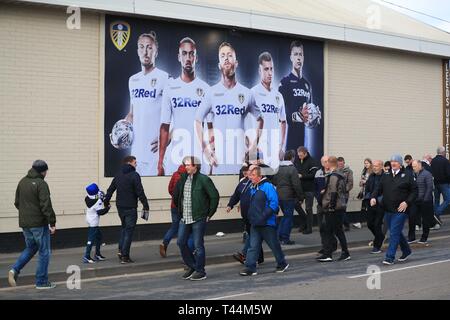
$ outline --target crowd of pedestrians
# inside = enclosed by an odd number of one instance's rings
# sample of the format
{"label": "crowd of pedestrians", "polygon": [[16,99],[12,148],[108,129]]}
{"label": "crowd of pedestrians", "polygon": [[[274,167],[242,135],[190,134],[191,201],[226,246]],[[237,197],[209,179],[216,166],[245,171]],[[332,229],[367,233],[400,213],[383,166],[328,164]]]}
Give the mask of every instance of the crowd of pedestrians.
{"label": "crowd of pedestrians", "polygon": [[[291,238],[295,211],[299,216],[299,231],[305,234],[313,233],[313,222],[316,215],[322,246],[317,258],[318,262],[331,262],[339,243],[341,250],[338,260],[346,261],[351,259],[345,233],[350,230],[350,221],[347,209],[354,182],[353,172],[341,157],[323,155],[319,163],[314,159],[303,145],[296,150],[287,150],[277,172],[269,171],[261,159],[246,163],[241,170],[241,177],[227,205],[226,212],[231,212],[238,204],[246,234],[243,248],[232,256],[245,267],[239,274],[243,276],[257,275],[257,265],[264,263],[263,241],[269,246],[276,260],[275,273],[285,272],[289,266],[281,247],[296,244]],[[361,213],[352,225],[360,230],[365,220],[373,238],[370,242],[371,254],[381,254],[385,239],[390,238],[383,262],[388,265],[394,264],[398,246],[402,252],[396,261],[405,262],[412,253],[410,244],[417,242],[427,247],[430,229],[439,229],[442,223],[441,216],[450,203],[450,162],[445,156],[445,147],[438,147],[436,156],[425,155],[422,160],[415,159],[410,155],[402,156],[396,153],[386,161],[366,158],[359,179],[357,200],[361,200]],[[220,196],[212,180],[201,172],[201,161],[192,155],[185,158],[170,180],[168,191],[172,198],[171,207],[171,224],[159,248],[160,257],[166,258],[169,244],[173,237],[177,236],[177,244],[186,269],[181,278],[194,281],[206,279],[205,261],[206,255],[204,240],[207,224],[216,212]],[[121,224],[117,254],[122,264],[133,263],[130,254],[133,235],[138,217],[138,200],[142,203],[143,209],[141,217],[148,220],[149,205],[140,177],[136,170],[136,157],[126,156],[120,170],[104,194],[94,182],[86,187],[86,220],[88,224],[88,238],[83,263],[93,263],[107,259],[99,252],[102,240],[99,224],[100,217],[109,211],[112,196],[116,192],[116,205]],[[21,269],[39,252],[39,261],[36,272],[36,289],[49,289],[56,286],[48,280],[48,266],[50,258],[50,235],[56,232],[56,218],[51,204],[49,187],[44,180],[49,167],[45,161],[36,160],[27,174],[18,184],[14,203],[19,212],[19,225],[23,230],[26,248],[9,271],[8,279],[11,286],[15,286]],[[408,219],[408,235],[404,235],[403,230]],[[313,213],[314,198],[317,204],[315,216]],[[416,231],[421,231],[420,240],[416,240]],[[91,250],[95,246],[95,255],[91,258]]]}

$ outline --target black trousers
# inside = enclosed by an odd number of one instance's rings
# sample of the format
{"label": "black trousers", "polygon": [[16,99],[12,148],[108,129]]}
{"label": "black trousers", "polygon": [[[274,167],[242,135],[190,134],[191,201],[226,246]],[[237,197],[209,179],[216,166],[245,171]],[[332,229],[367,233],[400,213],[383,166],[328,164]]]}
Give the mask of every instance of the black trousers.
{"label": "black trousers", "polygon": [[331,257],[334,250],[334,245],[336,240],[335,237],[337,237],[339,241],[341,248],[342,252],[348,252],[347,242],[343,228],[343,222],[345,210],[339,210],[337,211],[324,213],[324,219],[325,221],[323,233],[324,237],[323,241],[324,243],[324,255]]}
{"label": "black trousers", "polygon": [[382,230],[383,226],[384,210],[378,205],[372,207],[370,206],[368,207],[367,216],[367,224],[368,228],[374,236],[373,244],[374,248],[380,249],[384,240],[385,236]]}
{"label": "black trousers", "polygon": [[434,219],[433,201],[428,201],[430,202],[421,202],[416,204],[417,209],[417,213],[416,217],[421,217],[422,221],[422,232],[421,241],[427,241],[429,234],[430,228],[434,226],[436,223]]}
{"label": "black trousers", "polygon": [[305,203],[306,213],[305,211],[302,207],[298,201],[296,205],[295,206],[295,210],[298,212],[300,220],[300,230],[312,231],[313,217],[313,210],[314,192],[304,192],[305,198]]}
{"label": "black trousers", "polygon": [[412,241],[415,240],[416,217],[417,215],[417,206],[418,205],[414,204],[407,209],[408,211],[408,241]]}

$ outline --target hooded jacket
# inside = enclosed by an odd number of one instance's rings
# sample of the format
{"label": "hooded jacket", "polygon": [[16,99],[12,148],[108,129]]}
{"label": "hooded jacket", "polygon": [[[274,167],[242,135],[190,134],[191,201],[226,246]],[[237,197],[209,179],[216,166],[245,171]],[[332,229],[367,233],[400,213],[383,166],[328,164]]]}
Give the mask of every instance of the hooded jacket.
{"label": "hooded jacket", "polygon": [[271,182],[276,186],[277,193],[280,200],[291,200],[302,201],[304,198],[301,181],[299,177],[296,169],[291,161],[281,161],[278,171],[273,177]]}
{"label": "hooded jacket", "polygon": [[19,210],[19,226],[22,228],[26,228],[43,227],[49,225],[54,227],[56,223],[56,217],[52,206],[48,184],[44,180],[44,176],[33,168],[31,168],[26,176],[20,180],[16,190],[14,206]]}
{"label": "hooded jacket", "polygon": [[99,223],[99,216],[104,215],[109,211],[110,207],[105,208],[103,200],[104,196],[103,192],[100,191],[97,195],[87,195],[85,198],[85,202],[87,207],[86,212],[86,221],[90,227],[98,227]]}
{"label": "hooded jacket", "polygon": [[173,194],[177,183],[181,177],[182,174],[186,173],[186,169],[184,165],[180,165],[178,168],[178,170],[174,172],[169,183],[168,187],[168,191],[169,193],[172,197],[171,204],[171,208],[176,208],[176,206],[173,198]]}
{"label": "hooded jacket", "polygon": [[252,226],[267,226],[276,227],[276,215],[278,211],[279,204],[278,203],[278,196],[274,186],[270,183],[266,177],[263,177],[261,181],[257,184],[251,186],[250,191],[251,198],[248,216],[249,221]]}
{"label": "hooded jacket", "polygon": [[332,212],[339,210],[344,210],[346,207],[346,189],[345,178],[344,174],[340,171],[335,170],[330,172],[325,175],[325,191],[322,195],[322,204],[323,212],[327,213]]}
{"label": "hooded jacket", "polygon": [[132,209],[137,208],[138,204],[137,205],[138,197],[143,205],[144,210],[149,210],[149,206],[148,201],[143,188],[140,175],[136,171],[136,170],[133,166],[129,164],[124,164],[119,172],[112,181],[110,186],[107,191],[107,194],[104,202],[107,207],[113,194],[117,189],[116,204],[117,208]]}
{"label": "hooded jacket", "polygon": [[353,188],[354,183],[353,172],[348,166],[346,166],[342,169],[336,171],[340,172],[345,178],[346,188],[346,196],[347,200],[349,198],[349,194],[350,192]]}

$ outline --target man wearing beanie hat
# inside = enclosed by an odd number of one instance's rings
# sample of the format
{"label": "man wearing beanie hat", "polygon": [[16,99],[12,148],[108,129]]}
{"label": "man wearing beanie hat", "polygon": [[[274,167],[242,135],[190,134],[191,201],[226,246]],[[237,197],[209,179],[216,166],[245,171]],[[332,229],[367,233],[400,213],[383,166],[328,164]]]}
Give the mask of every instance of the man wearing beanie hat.
{"label": "man wearing beanie hat", "polygon": [[406,261],[411,254],[411,250],[405,237],[402,232],[407,216],[408,209],[414,204],[418,194],[418,188],[413,175],[407,174],[402,167],[403,159],[401,155],[395,154],[390,159],[392,170],[385,173],[383,175],[377,189],[372,192],[370,204],[375,207],[378,196],[382,195],[382,205],[385,211],[385,220],[390,231],[389,246],[383,264],[393,265],[397,248],[400,244],[402,255],[397,261]]}
{"label": "man wearing beanie hat", "polygon": [[39,261],[37,265],[36,276],[36,289],[49,289],[56,286],[48,281],[48,268],[50,256],[50,234],[54,234],[56,230],[56,220],[55,213],[52,207],[49,188],[47,184],[44,180],[48,170],[48,166],[46,162],[42,160],[37,160],[33,162],[32,167],[28,172],[27,176],[21,179],[16,189],[15,202],[15,206],[19,211],[19,226],[23,229],[23,233],[25,238],[26,247],[18,259],[9,272],[8,277],[10,286],[16,286],[17,279],[20,272],[36,253],[39,252]]}

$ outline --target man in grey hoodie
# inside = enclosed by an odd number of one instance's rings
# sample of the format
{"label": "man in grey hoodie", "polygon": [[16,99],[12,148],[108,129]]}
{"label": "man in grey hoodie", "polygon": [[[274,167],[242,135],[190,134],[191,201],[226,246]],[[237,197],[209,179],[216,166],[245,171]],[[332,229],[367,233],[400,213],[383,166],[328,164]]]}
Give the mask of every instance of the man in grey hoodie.
{"label": "man in grey hoodie", "polygon": [[284,156],[284,160],[280,164],[278,172],[272,177],[272,182],[277,188],[277,192],[279,199],[279,204],[283,213],[283,217],[280,222],[278,229],[278,236],[282,245],[292,245],[296,243],[290,239],[290,235],[293,224],[293,216],[295,204],[304,199],[304,196],[299,176],[293,162],[295,158],[295,150],[288,150]]}
{"label": "man in grey hoodie", "polygon": [[[345,200],[346,198],[346,207],[347,207],[350,192],[353,188],[354,181],[353,176],[353,172],[345,163],[345,159],[342,157],[338,157],[337,160],[337,167],[339,172],[345,177],[346,189]],[[349,231],[349,222],[348,217],[346,212],[345,213],[344,211],[343,219],[343,223],[345,231]]]}

